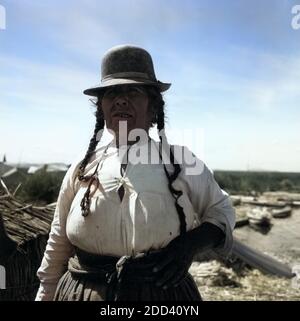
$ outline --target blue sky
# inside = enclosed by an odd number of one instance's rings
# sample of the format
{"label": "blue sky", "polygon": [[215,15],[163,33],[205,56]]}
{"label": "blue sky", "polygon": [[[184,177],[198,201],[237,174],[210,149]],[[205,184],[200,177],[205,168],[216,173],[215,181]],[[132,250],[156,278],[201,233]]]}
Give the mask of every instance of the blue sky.
{"label": "blue sky", "polygon": [[[9,162],[71,162],[86,150],[94,125],[93,110],[87,96],[83,95],[82,90],[100,82],[100,60],[106,50],[115,45],[126,43],[139,45],[147,49],[153,57],[157,78],[173,84],[165,96],[168,120],[167,133],[171,143],[185,143],[213,169],[300,171],[300,29],[294,30],[291,26],[292,16],[291,9],[298,1],[272,0],[220,0],[216,1],[134,0],[104,1],[96,0],[42,1],[18,0],[0,1],[6,12],[6,29],[0,32],[0,158],[5,153]],[[186,131],[190,139],[181,139]]]}

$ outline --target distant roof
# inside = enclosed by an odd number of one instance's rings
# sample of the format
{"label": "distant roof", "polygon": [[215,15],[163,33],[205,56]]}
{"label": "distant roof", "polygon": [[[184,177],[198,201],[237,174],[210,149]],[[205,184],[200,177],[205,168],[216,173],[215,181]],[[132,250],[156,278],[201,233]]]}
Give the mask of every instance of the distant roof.
{"label": "distant roof", "polygon": [[4,175],[5,173],[14,168],[15,167],[2,162],[0,162],[0,176]]}
{"label": "distant roof", "polygon": [[56,163],[42,164],[24,163],[20,164],[10,163],[6,163],[0,162],[0,176],[1,176],[14,168],[19,169],[28,169],[27,172],[28,174],[32,174],[41,169],[44,168],[46,169],[46,172],[52,172],[61,171],[66,172],[70,166],[64,163]]}
{"label": "distant roof", "polygon": [[61,163],[54,163],[50,164],[47,164],[47,172],[56,171],[67,171],[69,167],[68,165]]}
{"label": "distant roof", "polygon": [[68,170],[69,166],[65,164],[59,163],[54,163],[50,164],[34,165],[29,167],[27,172],[28,174],[32,174],[43,168],[45,168],[46,172],[54,172],[61,171],[65,172]]}

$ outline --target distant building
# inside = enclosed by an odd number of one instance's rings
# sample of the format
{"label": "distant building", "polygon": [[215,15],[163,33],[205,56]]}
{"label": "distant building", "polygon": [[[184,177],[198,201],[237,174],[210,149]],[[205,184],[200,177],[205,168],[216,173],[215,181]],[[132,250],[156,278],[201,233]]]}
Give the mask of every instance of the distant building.
{"label": "distant building", "polygon": [[0,177],[11,192],[12,191],[16,189],[19,184],[24,182],[25,181],[27,176],[26,172],[22,169],[12,165],[2,162],[0,162]]}
{"label": "distant building", "polygon": [[65,164],[61,163],[53,163],[49,164],[45,164],[31,165],[28,169],[27,173],[29,174],[33,174],[39,170],[44,169],[47,171],[45,172],[65,172],[68,170],[69,166]]}
{"label": "distant building", "polygon": [[23,184],[29,176],[41,170],[45,170],[48,173],[59,173],[62,175],[68,170],[69,166],[65,164],[61,163],[41,164],[9,164],[6,162],[0,162],[0,177],[4,182],[10,191],[14,191],[20,183]]}
{"label": "distant building", "polygon": [[1,177],[7,172],[13,168],[15,167],[5,164],[5,162],[0,162],[0,177]]}

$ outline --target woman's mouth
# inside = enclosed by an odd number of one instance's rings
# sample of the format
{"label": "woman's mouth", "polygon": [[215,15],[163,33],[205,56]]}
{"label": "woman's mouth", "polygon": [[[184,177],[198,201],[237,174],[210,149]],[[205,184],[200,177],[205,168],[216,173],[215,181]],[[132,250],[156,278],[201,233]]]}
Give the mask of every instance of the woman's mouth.
{"label": "woman's mouth", "polygon": [[117,112],[112,115],[113,118],[124,119],[128,119],[133,117],[132,115],[126,112]]}

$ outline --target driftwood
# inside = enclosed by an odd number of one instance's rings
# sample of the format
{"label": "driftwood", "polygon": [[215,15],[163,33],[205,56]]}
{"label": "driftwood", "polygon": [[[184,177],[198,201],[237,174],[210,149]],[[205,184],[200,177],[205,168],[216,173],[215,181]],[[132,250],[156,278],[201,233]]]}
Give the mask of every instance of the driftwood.
{"label": "driftwood", "polygon": [[264,273],[278,276],[288,278],[293,278],[295,275],[289,265],[282,263],[268,255],[267,255],[260,251],[246,245],[235,237],[234,236],[232,250],[229,256],[225,257],[221,255],[218,251],[211,250],[204,253],[199,253],[194,257],[195,261],[202,262],[207,262],[213,260],[219,261],[227,266],[232,268],[240,273],[245,266],[257,269]]}
{"label": "driftwood", "polygon": [[232,255],[238,258],[251,266],[260,270],[265,273],[273,274],[279,276],[290,278],[293,278],[295,275],[289,266],[280,262],[265,254],[244,244],[235,238],[234,239],[232,253]]}
{"label": "driftwood", "polygon": [[281,208],[286,206],[286,202],[280,201],[273,201],[251,200],[244,200],[243,203],[246,204],[258,206],[270,207],[274,207]]}

